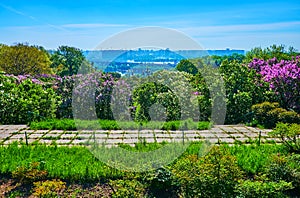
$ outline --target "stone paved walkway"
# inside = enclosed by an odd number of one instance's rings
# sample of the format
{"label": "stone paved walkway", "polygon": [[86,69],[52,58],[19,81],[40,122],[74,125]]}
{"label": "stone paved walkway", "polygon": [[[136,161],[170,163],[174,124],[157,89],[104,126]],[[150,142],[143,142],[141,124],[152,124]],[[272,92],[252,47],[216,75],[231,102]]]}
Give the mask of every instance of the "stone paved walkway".
{"label": "stone paved walkway", "polygon": [[206,140],[212,143],[234,143],[235,141],[239,141],[245,143],[258,138],[260,133],[261,141],[263,142],[274,141],[279,143],[278,139],[271,138],[268,134],[271,130],[265,129],[261,129],[240,125],[217,125],[209,130],[193,131],[170,131],[154,130],[132,131],[115,130],[107,131],[103,130],[89,131],[74,131],[52,130],[31,130],[25,125],[0,125],[0,145],[7,145],[16,141],[26,143],[26,138],[28,143],[28,144],[37,143],[41,143],[63,145],[84,145],[92,141],[99,143],[103,143],[109,146],[115,145],[119,143],[125,143],[133,145],[135,143],[140,141],[153,142],[161,142],[165,141],[169,142],[176,141],[178,142],[183,141],[201,141]]}

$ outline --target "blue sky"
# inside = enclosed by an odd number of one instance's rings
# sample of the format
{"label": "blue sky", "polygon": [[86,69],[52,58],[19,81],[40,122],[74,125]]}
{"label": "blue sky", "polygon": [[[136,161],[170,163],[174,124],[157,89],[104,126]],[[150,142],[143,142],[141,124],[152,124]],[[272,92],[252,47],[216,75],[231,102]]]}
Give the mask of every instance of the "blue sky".
{"label": "blue sky", "polygon": [[181,31],[195,40],[206,49],[223,49],[228,48],[248,50],[257,46],[265,47],[274,44],[283,44],[287,46],[292,46],[300,50],[300,0],[246,1],[223,1],[217,0],[213,1],[163,0],[103,0],[79,1],[63,0],[58,1],[32,0],[25,1],[7,0],[0,2],[0,43],[11,44],[19,42],[26,42],[30,44],[41,45],[48,49],[55,49],[61,45],[74,46],[83,49],[93,49],[102,41],[118,32],[138,27],[149,26],[156,26],[175,29]]}

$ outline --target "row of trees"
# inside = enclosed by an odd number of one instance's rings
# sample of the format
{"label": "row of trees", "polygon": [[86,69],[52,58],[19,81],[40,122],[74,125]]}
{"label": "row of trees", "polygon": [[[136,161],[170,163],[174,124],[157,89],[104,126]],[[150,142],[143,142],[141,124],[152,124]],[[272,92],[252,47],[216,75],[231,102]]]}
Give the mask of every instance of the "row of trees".
{"label": "row of trees", "polygon": [[85,57],[80,49],[74,47],[64,46],[60,46],[57,50],[52,53],[50,53],[40,46],[37,46],[19,43],[15,45],[11,46],[0,44],[0,70],[4,71],[5,73],[17,75],[32,74],[30,75],[43,74],[56,74],[60,76],[72,75],[77,74],[80,67],[84,64],[86,68],[92,69],[91,65],[85,58]]}
{"label": "row of trees", "polygon": [[[91,102],[98,110],[97,116],[102,119],[113,119],[116,115],[121,116],[124,109],[114,109],[116,107],[130,108],[130,115],[136,120],[152,120],[152,113],[162,110],[156,119],[162,119],[166,117],[167,121],[190,118],[197,120],[210,120],[212,115],[216,110],[220,113],[225,111],[222,105],[226,102],[226,123],[250,122],[253,117],[252,105],[267,102],[277,102],[281,108],[275,111],[283,113],[280,119],[288,114],[289,118],[284,120],[294,120],[300,118],[300,88],[300,56],[290,47],[288,51],[282,46],[274,46],[265,49],[255,48],[245,55],[218,56],[206,57],[190,60],[183,60],[177,65],[176,69],[183,72],[169,71],[159,71],[146,78],[133,77],[120,80],[119,77],[98,72],[84,77],[85,80],[77,91],[85,96],[86,87],[96,87],[95,102]],[[15,77],[18,84],[24,78],[31,78],[30,84],[46,84],[50,83],[61,98],[61,103],[57,110],[56,114],[59,118],[63,117],[72,118],[72,111],[71,107],[73,88],[78,70],[83,63],[90,66],[79,49],[66,46],[62,46],[50,54],[41,47],[19,44],[15,46],[0,45],[0,69],[9,74],[20,75]],[[44,79],[39,79],[46,73],[57,74],[65,78],[61,78],[56,75],[51,75]],[[9,79],[3,78],[0,82],[7,82],[7,88],[11,84]],[[4,90],[5,97],[10,97],[7,91],[12,89],[8,88]],[[122,98],[128,103],[124,104],[116,103]],[[197,105],[200,109],[195,114],[192,110],[197,110]],[[24,76],[24,74],[32,74],[31,77]],[[134,88],[134,90],[127,88],[128,86]],[[113,100],[114,106],[110,106]],[[51,78],[57,79],[52,82]],[[82,100],[81,105],[86,103]],[[112,108],[115,115],[112,115]],[[15,95],[19,92],[15,91]]]}

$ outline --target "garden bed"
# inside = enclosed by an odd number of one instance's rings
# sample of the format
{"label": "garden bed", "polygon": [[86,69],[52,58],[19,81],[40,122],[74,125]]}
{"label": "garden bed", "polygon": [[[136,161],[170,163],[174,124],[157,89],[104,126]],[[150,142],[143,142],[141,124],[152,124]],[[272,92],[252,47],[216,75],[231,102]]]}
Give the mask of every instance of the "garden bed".
{"label": "garden bed", "polygon": [[[261,145],[254,144],[248,145],[235,145],[231,146],[223,145],[212,147],[205,156],[199,155],[199,151],[203,150],[203,143],[192,143],[180,157],[167,166],[160,167],[156,170],[145,172],[135,172],[121,171],[108,166],[100,161],[85,147],[63,147],[40,145],[30,146],[14,144],[0,147],[0,172],[1,176],[0,185],[0,191],[5,197],[28,196],[53,197],[57,196],[64,197],[80,196],[85,197],[93,196],[102,197],[159,197],[166,196],[171,197],[188,196],[214,197],[224,195],[232,197],[243,196],[254,196],[274,197],[285,196],[294,197],[299,196],[299,187],[300,155],[289,153],[284,145],[269,144]],[[155,150],[167,145],[155,143],[137,144],[133,147],[126,145],[119,145],[124,149],[137,152],[146,152]]]}

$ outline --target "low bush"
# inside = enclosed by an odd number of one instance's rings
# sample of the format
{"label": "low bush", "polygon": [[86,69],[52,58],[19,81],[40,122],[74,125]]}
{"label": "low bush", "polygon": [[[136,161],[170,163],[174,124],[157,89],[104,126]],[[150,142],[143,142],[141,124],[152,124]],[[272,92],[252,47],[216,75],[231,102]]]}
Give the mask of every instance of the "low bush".
{"label": "low bush", "polygon": [[12,173],[12,177],[17,179],[22,183],[31,183],[38,180],[45,179],[48,173],[44,170],[40,170],[40,163],[38,162],[31,162],[29,165],[25,166],[20,166],[15,169]]}
{"label": "low bush", "polygon": [[223,147],[221,148],[217,147],[213,147],[212,149],[206,156],[198,158],[196,155],[191,155],[178,161],[177,162],[172,169],[172,171],[180,183],[182,189],[182,193],[184,197],[222,197],[226,195],[227,197],[231,197],[235,195],[234,190],[238,184],[238,180],[242,178],[243,173],[238,166],[236,158],[230,154],[228,149]]}
{"label": "low bush", "polygon": [[272,135],[270,136],[276,137],[281,139],[283,144],[292,152],[300,153],[300,138],[299,140],[300,132],[300,124],[292,124],[282,123],[278,123],[274,129],[270,134]]}
{"label": "low bush", "polygon": [[178,194],[180,189],[180,185],[178,181],[174,176],[172,172],[167,168],[163,167],[161,167],[157,169],[157,170],[149,172],[143,175],[143,180],[146,184],[148,189],[148,194],[152,197],[177,197],[177,193]]}
{"label": "low bush", "polygon": [[35,130],[76,130],[76,126],[74,120],[68,119],[59,119],[61,120],[55,119],[48,119],[48,120],[37,122],[32,122],[29,124],[30,128],[30,129]]}
{"label": "low bush", "polygon": [[111,180],[110,183],[114,190],[113,191],[112,198],[122,198],[126,197],[131,198],[141,197],[145,197],[145,189],[142,183],[141,184],[138,180],[132,179],[127,179],[123,180],[122,179],[118,180]]}
{"label": "low bush", "polygon": [[286,181],[291,182],[294,180],[294,171],[289,165],[289,161],[287,157],[285,156],[280,156],[280,154],[279,154],[272,156],[272,159],[267,167],[267,170],[266,170],[268,178],[272,181],[277,182],[281,181],[282,180]]}
{"label": "low bush", "polygon": [[280,113],[278,116],[279,122],[288,123],[296,123],[300,124],[300,115],[293,111],[287,111]]}
{"label": "low bush", "polygon": [[50,180],[34,182],[33,195],[37,197],[57,197],[60,192],[66,189],[66,182],[64,182],[60,180],[52,179],[54,180]]}
{"label": "low bush", "polygon": [[281,181],[277,182],[263,181],[258,181],[246,180],[241,182],[236,190],[237,194],[237,197],[245,197],[250,198],[263,197],[267,198],[282,197],[289,197],[284,193],[291,189],[293,189],[292,183],[291,182]]}
{"label": "low bush", "polygon": [[275,103],[266,102],[258,104],[252,106],[252,110],[254,114],[254,120],[258,123],[262,125],[266,128],[274,128],[278,122],[293,123],[300,123],[300,115],[293,111],[288,111],[285,109],[279,107],[279,103]]}
{"label": "low bush", "polygon": [[280,153],[283,154],[287,154],[287,152],[284,146],[282,145],[266,144],[262,144],[259,146],[255,144],[251,144],[253,145],[235,145],[231,147],[230,148],[230,153],[237,158],[237,162],[240,168],[245,172],[247,176],[251,178],[255,175],[259,174],[260,173],[265,173],[265,168],[269,163],[272,159],[272,157],[271,159],[272,154],[276,154]]}
{"label": "low bush", "polygon": [[[275,124],[277,121],[277,114],[274,115],[274,114],[269,114],[269,112],[277,108],[279,108],[279,103],[275,103],[265,102],[263,103],[257,104],[252,106],[252,110],[254,113],[254,119],[258,121],[259,123],[268,128],[269,128],[276,125]],[[272,118],[272,115],[274,116]]]}

